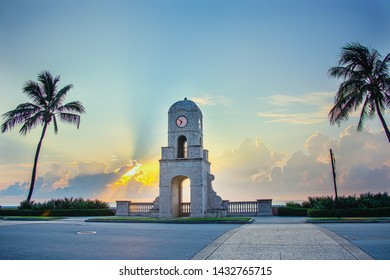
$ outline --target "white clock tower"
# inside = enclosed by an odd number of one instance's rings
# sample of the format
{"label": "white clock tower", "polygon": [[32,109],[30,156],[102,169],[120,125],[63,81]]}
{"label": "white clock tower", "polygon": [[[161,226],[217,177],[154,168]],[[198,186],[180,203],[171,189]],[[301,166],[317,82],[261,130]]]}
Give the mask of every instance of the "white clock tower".
{"label": "white clock tower", "polygon": [[162,147],[162,157],[160,161],[160,177],[159,196],[155,201],[154,211],[156,216],[164,218],[181,216],[183,214],[182,203],[182,184],[184,180],[190,179],[190,217],[223,216],[227,214],[222,204],[222,200],[214,191],[211,183],[214,177],[210,172],[210,163],[208,160],[208,151],[203,148],[203,116],[198,106],[192,101],[185,99],[172,104],[168,112],[168,147]]}

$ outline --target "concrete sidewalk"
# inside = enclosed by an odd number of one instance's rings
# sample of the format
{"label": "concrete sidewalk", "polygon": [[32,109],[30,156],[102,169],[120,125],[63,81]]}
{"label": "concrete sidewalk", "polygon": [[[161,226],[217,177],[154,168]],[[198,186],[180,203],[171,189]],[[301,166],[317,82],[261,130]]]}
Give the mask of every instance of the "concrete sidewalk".
{"label": "concrete sidewalk", "polygon": [[239,227],[226,233],[207,246],[192,258],[199,260],[209,259],[218,260],[324,260],[372,260],[373,258],[347,240],[330,231],[311,224],[298,223],[280,224],[256,223]]}

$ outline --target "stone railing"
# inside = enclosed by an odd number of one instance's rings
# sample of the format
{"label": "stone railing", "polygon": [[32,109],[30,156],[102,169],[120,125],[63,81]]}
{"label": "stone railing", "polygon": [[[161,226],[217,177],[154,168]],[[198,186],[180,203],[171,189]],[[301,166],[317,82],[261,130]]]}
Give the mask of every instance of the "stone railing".
{"label": "stone railing", "polygon": [[[223,201],[223,205],[227,211],[227,215],[230,216],[251,215],[252,216],[269,216],[273,215],[272,208],[272,199],[259,199],[255,201],[236,202],[226,201],[228,200]],[[121,201],[117,201],[116,214],[118,216],[148,216],[150,212],[154,205],[153,202],[143,202]],[[180,212],[180,216],[188,216],[190,213],[190,203],[181,203]]]}
{"label": "stone railing", "polygon": [[190,214],[190,205],[192,205],[188,202],[184,202],[186,203],[181,203],[180,208],[180,215],[183,216],[189,216]]}
{"label": "stone railing", "polygon": [[256,214],[258,211],[258,205],[256,201],[235,202],[233,202],[227,201],[229,202],[226,203],[227,207],[227,213],[231,215],[251,214]]}
{"label": "stone railing", "polygon": [[153,202],[142,202],[122,201],[117,201],[116,214],[118,216],[148,216],[151,209],[153,208],[154,204]]}
{"label": "stone railing", "polygon": [[251,215],[256,216],[269,216],[273,215],[272,212],[272,199],[259,199],[255,201],[242,201],[238,202],[224,201],[224,205],[227,210],[227,215],[230,216]]}

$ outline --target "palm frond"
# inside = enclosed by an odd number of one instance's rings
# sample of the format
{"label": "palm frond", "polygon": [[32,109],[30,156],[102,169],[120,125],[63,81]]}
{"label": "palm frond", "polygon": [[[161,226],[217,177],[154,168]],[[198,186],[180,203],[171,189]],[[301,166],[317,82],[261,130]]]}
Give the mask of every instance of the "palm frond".
{"label": "palm frond", "polygon": [[384,59],[383,61],[378,60],[375,69],[375,73],[377,74],[376,83],[377,85],[378,83],[379,90],[381,93],[387,108],[390,108],[390,79],[389,68],[388,64],[390,63],[390,52]]}
{"label": "palm frond", "polygon": [[48,103],[49,103],[53,100],[57,90],[57,85],[56,85],[60,79],[60,76],[58,76],[54,78],[53,77],[50,72],[46,71],[42,71],[38,76],[38,80],[41,84],[47,99]]}
{"label": "palm frond", "polygon": [[345,65],[348,67],[354,68],[356,67],[361,68],[365,68],[369,55],[369,49],[366,47],[356,42],[356,43],[347,44],[346,46],[342,48],[342,52],[340,56],[339,63],[339,65]]}
{"label": "palm frond", "polygon": [[41,109],[40,107],[35,105],[31,103],[24,103],[19,105],[15,108],[15,109],[5,113],[2,116],[5,120],[1,127],[1,132],[3,133],[14,128],[16,126],[23,123],[28,119],[35,114],[37,114]]}
{"label": "palm frond", "polygon": [[74,85],[70,84],[68,85],[67,85],[60,90],[58,92],[55,96],[52,102],[52,106],[51,104],[52,109],[61,107],[64,99],[69,90],[73,88],[73,86]]}
{"label": "palm frond", "polygon": [[58,111],[61,112],[76,112],[81,114],[85,113],[85,109],[81,102],[77,101],[72,101],[74,102],[70,102],[58,108]]}
{"label": "palm frond", "polygon": [[24,136],[39,124],[43,124],[45,121],[45,111],[41,111],[37,113],[26,119],[23,125],[19,131],[20,134]]}
{"label": "palm frond", "polygon": [[60,113],[59,116],[61,121],[63,121],[67,123],[74,124],[79,128],[80,122],[81,117],[79,115],[70,113]]}
{"label": "palm frond", "polygon": [[329,113],[329,120],[332,125],[336,123],[340,125],[341,121],[348,120],[350,113],[354,111],[360,106],[363,101],[364,94],[361,90],[359,81],[351,81],[347,80],[341,84],[339,89],[335,97],[334,101],[335,105],[334,106]]}
{"label": "palm frond", "polygon": [[351,102],[347,104],[352,108],[357,109],[363,101],[365,93],[364,86],[365,83],[361,81],[357,80],[346,80],[346,81],[340,84],[340,87],[338,93],[336,94],[335,101],[338,102],[339,97],[343,97],[340,99],[348,100],[352,101]]}
{"label": "palm frond", "polygon": [[47,106],[47,102],[45,98],[45,94],[38,83],[30,80],[31,81],[26,82],[23,88],[23,92],[31,99],[32,99],[33,103],[42,107],[46,107]]}
{"label": "palm frond", "polygon": [[349,116],[349,115],[353,110],[354,106],[352,105],[354,102],[352,99],[348,98],[343,98],[345,99],[337,101],[330,111],[328,115],[331,126],[332,125],[336,123],[340,126],[341,121],[348,120]]}
{"label": "palm frond", "polygon": [[31,103],[27,102],[28,103],[23,103],[18,105],[15,109],[8,112],[3,115],[3,117],[12,117],[17,115],[22,116],[28,117],[32,114],[41,110],[43,109],[41,107]]}
{"label": "palm frond", "polygon": [[372,119],[374,117],[375,113],[375,106],[374,106],[369,98],[366,98],[362,107],[362,108],[359,119],[357,130],[360,131],[363,129],[365,120],[368,118]]}
{"label": "palm frond", "polygon": [[338,66],[334,66],[336,67],[331,67],[328,71],[329,76],[336,78],[341,78],[346,79],[352,76],[353,76],[353,70],[350,69],[346,67]]}

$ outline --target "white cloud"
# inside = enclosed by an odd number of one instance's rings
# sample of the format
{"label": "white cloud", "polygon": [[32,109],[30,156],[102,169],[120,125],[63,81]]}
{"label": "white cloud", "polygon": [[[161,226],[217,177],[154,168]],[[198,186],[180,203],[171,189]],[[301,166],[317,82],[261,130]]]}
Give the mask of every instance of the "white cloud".
{"label": "white cloud", "polygon": [[[275,95],[264,98],[269,105],[278,108],[273,110],[265,112],[259,112],[255,115],[262,118],[268,119],[267,123],[279,123],[298,124],[302,125],[322,123],[328,121],[328,114],[332,106],[332,98],[335,93],[325,92],[314,92],[296,96],[286,95]],[[299,112],[294,112],[299,106]]]}
{"label": "white cloud", "polygon": [[293,103],[297,103],[315,105],[320,105],[320,106],[327,103],[331,100],[332,100],[336,93],[332,92],[312,92],[307,94],[294,96],[290,95],[282,95],[284,94],[277,95],[273,95],[265,98],[267,102],[268,102],[274,105],[283,106],[288,106],[292,104]]}
{"label": "white cloud", "polygon": [[[224,151],[222,155],[213,159],[211,171],[217,176],[213,184],[215,189],[222,198],[234,201],[243,200],[254,200],[260,198],[271,198],[275,201],[303,200],[310,196],[333,195],[333,182],[329,157],[329,149],[332,148],[336,158],[337,181],[340,194],[359,194],[363,192],[390,192],[390,151],[383,130],[373,130],[365,129],[361,132],[356,132],[356,126],[351,126],[343,130],[338,137],[334,139],[321,132],[315,132],[306,140],[304,151],[298,151],[290,155],[282,151],[276,151],[259,138],[255,139],[246,139],[236,148]],[[104,163],[93,162],[75,163],[71,166],[52,165],[50,169],[41,177],[37,178],[33,199],[49,199],[53,197],[80,196],[87,198],[98,198],[109,201],[124,199],[136,201],[152,201],[158,194],[156,168],[152,166],[143,165],[136,161],[131,161],[115,171],[106,171]],[[11,184],[1,192],[1,197],[20,196],[18,201],[25,198],[27,194],[28,184],[24,182]]]}
{"label": "white cloud", "polygon": [[254,142],[253,139],[247,138],[240,145],[237,149],[226,150],[221,157],[217,157],[214,162],[216,169],[232,170],[236,171],[240,169],[242,174],[244,172],[250,175],[255,175],[259,171],[272,168],[273,166],[280,165],[283,161],[286,156],[286,154],[274,151],[259,138],[256,138]]}
{"label": "white cloud", "polygon": [[298,124],[302,125],[311,124],[315,124],[325,122],[327,121],[327,118],[330,107],[322,107],[317,109],[319,110],[314,112],[298,113],[290,113],[268,112],[260,112],[255,115],[262,118],[270,119],[266,123],[279,123]]}
{"label": "white cloud", "polygon": [[337,145],[337,141],[324,134],[319,132],[315,132],[307,139],[304,146],[308,154],[314,158],[318,161],[326,163],[330,163],[329,154],[330,156],[330,150],[331,148],[336,146]]}
{"label": "white cloud", "polygon": [[233,102],[233,100],[224,96],[217,96],[201,95],[203,96],[196,97],[192,97],[191,100],[198,104],[205,106],[232,106]]}
{"label": "white cloud", "polygon": [[323,133],[315,132],[308,138],[305,144],[305,151],[298,151],[290,156],[281,152],[276,152],[269,148],[266,144],[256,145],[254,141],[246,139],[239,148],[225,153],[219,158],[215,159],[215,165],[222,167],[215,170],[215,188],[223,198],[233,200],[252,200],[258,198],[272,198],[277,201],[296,200],[303,200],[310,196],[333,195],[333,186],[329,148],[333,149],[336,159],[337,182],[340,194],[358,194],[364,192],[382,192],[390,190],[390,151],[383,131],[374,131],[366,129],[358,133],[355,126],[350,126],[343,131],[337,139],[333,139]]}
{"label": "white cloud", "polygon": [[81,176],[82,175],[91,175],[96,174],[105,173],[107,167],[105,163],[99,162],[78,162],[77,165]]}
{"label": "white cloud", "polygon": [[57,164],[53,164],[49,170],[43,176],[42,189],[49,191],[59,188],[67,187],[70,174],[70,171],[65,169],[61,166]]}

